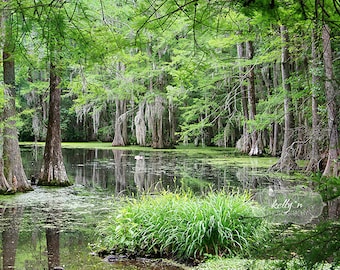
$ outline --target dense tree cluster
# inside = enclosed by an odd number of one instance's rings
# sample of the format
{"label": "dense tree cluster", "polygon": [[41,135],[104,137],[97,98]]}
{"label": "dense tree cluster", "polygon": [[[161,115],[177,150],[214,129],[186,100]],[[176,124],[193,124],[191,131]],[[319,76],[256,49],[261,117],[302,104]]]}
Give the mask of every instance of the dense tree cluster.
{"label": "dense tree cluster", "polygon": [[325,175],[339,175],[339,91],[340,48],[339,44],[340,4],[338,0],[310,1],[274,0],[187,1],[167,0],[66,1],[54,0],[19,1],[3,0],[0,5],[2,21],[3,78],[0,97],[1,115],[1,150],[0,175],[4,180],[2,190],[10,190],[14,180],[24,182],[26,177],[11,174],[11,156],[7,146],[17,145],[17,126],[22,140],[46,140],[45,162],[43,179],[48,182],[58,177],[66,183],[60,147],[60,140],[84,141],[93,140],[112,141],[113,146],[135,144],[157,148],[173,147],[179,142],[203,145],[232,146],[249,155],[267,154],[281,157],[272,169],[287,172],[297,169],[296,159],[309,159],[307,171],[323,170]]}

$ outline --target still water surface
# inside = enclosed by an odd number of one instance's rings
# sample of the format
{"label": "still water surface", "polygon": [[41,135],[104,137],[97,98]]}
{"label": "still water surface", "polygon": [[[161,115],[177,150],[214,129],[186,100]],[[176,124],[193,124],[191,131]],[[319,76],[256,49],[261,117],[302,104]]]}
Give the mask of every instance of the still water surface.
{"label": "still water surface", "polygon": [[[57,188],[35,187],[34,191],[13,196],[0,197],[1,211],[0,220],[2,251],[1,264],[3,269],[35,270],[52,269],[56,264],[68,269],[180,269],[164,265],[159,262],[147,262],[141,261],[130,264],[109,264],[98,257],[91,255],[91,244],[96,239],[95,230],[96,226],[109,212],[113,211],[119,197],[125,195],[132,196],[140,192],[157,192],[165,189],[176,190],[183,188],[189,188],[198,194],[213,189],[218,189],[234,187],[242,189],[266,184],[266,180],[259,177],[250,177],[244,169],[229,167],[217,168],[208,164],[202,156],[190,156],[173,152],[138,152],[118,150],[78,149],[62,149],[68,176],[76,182],[73,186],[65,188]],[[22,149],[22,156],[25,169],[29,178],[38,174],[41,164],[42,148],[35,149],[27,147]]]}

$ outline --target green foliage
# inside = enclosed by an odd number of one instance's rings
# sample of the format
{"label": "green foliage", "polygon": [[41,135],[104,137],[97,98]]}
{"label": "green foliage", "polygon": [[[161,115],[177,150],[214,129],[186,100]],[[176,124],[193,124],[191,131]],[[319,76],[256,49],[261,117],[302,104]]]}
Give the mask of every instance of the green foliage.
{"label": "green foliage", "polygon": [[272,236],[272,241],[262,248],[260,248],[252,255],[258,258],[274,258],[278,260],[277,265],[282,269],[323,269],[323,266],[327,266],[325,269],[338,269],[336,268],[330,268],[340,266],[340,243],[339,239],[340,233],[340,224],[336,221],[323,221],[316,225],[296,226],[289,224],[279,226],[274,232]]}
{"label": "green foliage", "polygon": [[242,270],[254,269],[269,270],[278,270],[277,261],[271,260],[258,260],[235,258],[228,258],[226,259],[217,257],[213,257],[206,262],[201,264],[194,268],[196,270],[214,270],[212,269],[227,270],[235,269]]}
{"label": "green foliage", "polygon": [[315,188],[322,196],[324,201],[330,201],[339,197],[340,197],[340,177],[324,177],[321,172],[313,174],[312,179],[311,179],[314,184],[316,184],[316,188]]}
{"label": "green foliage", "polygon": [[236,254],[247,253],[252,246],[260,244],[267,234],[267,226],[264,220],[257,217],[260,209],[251,202],[248,194],[227,194],[226,192],[210,193],[202,197],[196,197],[186,192],[174,193],[165,192],[157,196],[145,195],[138,199],[128,201],[106,221],[100,225],[100,233],[99,248],[112,249],[114,252],[158,256],[173,256],[178,259],[203,259],[206,254],[230,256]]}

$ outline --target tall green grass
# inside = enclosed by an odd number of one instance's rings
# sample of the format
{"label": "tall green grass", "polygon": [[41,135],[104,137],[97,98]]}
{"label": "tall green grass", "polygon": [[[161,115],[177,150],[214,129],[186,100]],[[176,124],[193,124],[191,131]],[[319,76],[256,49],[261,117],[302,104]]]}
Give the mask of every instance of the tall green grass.
{"label": "tall green grass", "polygon": [[206,254],[219,255],[233,255],[247,252],[252,246],[261,242],[267,234],[267,227],[265,221],[258,217],[259,208],[251,201],[249,194],[228,194],[224,192],[210,193],[203,197],[197,197],[189,193],[175,193],[165,192],[160,195],[145,195],[140,198],[126,202],[122,207],[100,226],[100,239],[99,244],[102,249],[111,250],[117,253],[124,253],[145,256],[168,256],[181,260],[201,260]]}

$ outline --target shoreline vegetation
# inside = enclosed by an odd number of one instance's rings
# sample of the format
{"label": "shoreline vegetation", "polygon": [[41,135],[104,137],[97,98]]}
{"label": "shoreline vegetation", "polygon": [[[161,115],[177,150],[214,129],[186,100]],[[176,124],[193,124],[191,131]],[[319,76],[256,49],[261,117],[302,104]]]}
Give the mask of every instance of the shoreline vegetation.
{"label": "shoreline vegetation", "polygon": [[135,199],[128,199],[106,220],[99,226],[99,239],[97,247],[102,254],[104,249],[108,253],[123,254],[129,257],[164,257],[191,264],[201,263],[207,256],[232,256],[244,254],[248,254],[250,250],[264,241],[268,235],[268,224],[261,216],[261,208],[251,200],[251,195],[246,193],[211,192],[202,196],[193,195],[190,191],[169,192],[165,191],[156,195],[147,194]]}
{"label": "shoreline vegetation", "polygon": [[[145,194],[132,198],[119,198],[111,216],[101,222],[98,228],[98,240],[92,248],[100,255],[122,255],[129,259],[138,257],[171,259],[184,265],[184,269],[204,270],[209,269],[279,269],[331,269],[340,265],[340,227],[337,220],[330,220],[326,217],[307,225],[281,224],[269,224],[253,212],[261,213],[261,208],[255,205],[247,193],[230,193],[226,191],[212,191],[208,194],[194,195],[188,190],[173,193],[165,191],[159,194]],[[87,143],[74,143],[64,142],[62,148],[82,148],[113,149],[141,152],[154,151],[176,151],[207,160],[211,164],[218,167],[231,163],[235,166],[268,169],[272,164],[273,158],[261,157],[251,157],[240,154],[233,148],[181,146],[175,149],[162,150],[139,146],[117,147],[112,147],[110,143],[91,142]],[[312,185],[314,189],[321,193],[325,202],[339,198],[339,178],[325,178],[318,174],[307,176],[297,175],[281,175],[282,179],[306,179],[306,185]],[[21,146],[43,146],[43,143],[34,144],[25,142]]]}

